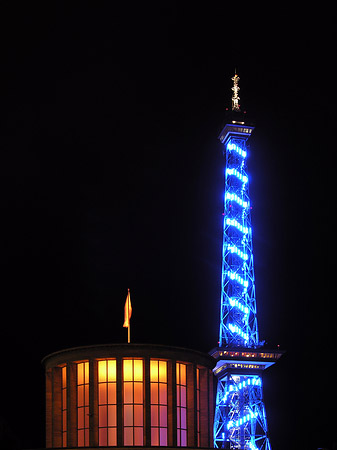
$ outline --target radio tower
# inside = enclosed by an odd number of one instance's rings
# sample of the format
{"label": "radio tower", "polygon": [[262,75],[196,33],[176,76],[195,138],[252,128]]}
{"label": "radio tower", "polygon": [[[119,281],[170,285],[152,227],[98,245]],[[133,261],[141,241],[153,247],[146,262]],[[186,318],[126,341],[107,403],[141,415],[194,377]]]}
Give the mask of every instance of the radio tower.
{"label": "radio tower", "polygon": [[262,386],[262,371],[275,363],[283,353],[277,350],[266,350],[259,340],[255,291],[250,200],[248,187],[249,181],[246,165],[248,153],[247,142],[255,127],[245,123],[244,116],[241,112],[239,102],[239,76],[235,73],[233,80],[232,110],[225,126],[218,137],[223,145],[223,153],[226,158],[224,202],[223,245],[219,346],[210,352],[217,362],[214,372],[218,380],[214,426],[214,447],[221,448],[247,450],[271,450],[268,433]]}

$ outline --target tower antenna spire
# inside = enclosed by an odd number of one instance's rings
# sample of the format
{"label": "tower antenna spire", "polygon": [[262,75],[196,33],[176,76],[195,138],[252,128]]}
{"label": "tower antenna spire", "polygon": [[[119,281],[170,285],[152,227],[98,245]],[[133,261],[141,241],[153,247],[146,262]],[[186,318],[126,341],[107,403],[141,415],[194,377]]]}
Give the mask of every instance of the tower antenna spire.
{"label": "tower antenna spire", "polygon": [[239,102],[240,98],[238,95],[240,88],[238,85],[238,83],[240,79],[236,72],[236,68],[234,77],[232,77],[233,83],[233,87],[231,88],[233,92],[232,99],[232,111],[239,112],[240,112],[240,107]]}

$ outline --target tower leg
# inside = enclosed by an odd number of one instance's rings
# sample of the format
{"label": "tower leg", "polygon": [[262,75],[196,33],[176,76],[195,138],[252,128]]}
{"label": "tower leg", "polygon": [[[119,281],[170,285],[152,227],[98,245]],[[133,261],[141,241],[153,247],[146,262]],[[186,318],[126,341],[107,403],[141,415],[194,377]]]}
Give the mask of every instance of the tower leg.
{"label": "tower leg", "polygon": [[268,435],[267,424],[262,392],[262,380],[260,375],[241,374],[228,373],[218,381],[214,427],[214,448],[228,448],[240,450],[271,450]]}

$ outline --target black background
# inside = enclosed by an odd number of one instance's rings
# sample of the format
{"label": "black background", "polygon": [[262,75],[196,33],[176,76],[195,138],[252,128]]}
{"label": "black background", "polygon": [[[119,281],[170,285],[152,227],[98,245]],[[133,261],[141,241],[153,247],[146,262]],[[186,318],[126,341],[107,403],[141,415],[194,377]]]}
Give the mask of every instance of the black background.
{"label": "black background", "polygon": [[128,332],[122,328],[125,297],[130,287],[133,310],[131,334],[133,342],[163,343],[208,351],[218,343],[221,264],[223,179],[224,161],[218,135],[231,99],[231,79],[236,69],[240,77],[241,105],[256,122],[248,162],[252,208],[254,256],[260,339],[266,339],[269,347],[279,345],[288,353],[264,375],[264,395],[273,450],[323,447],[336,448],[336,381],[334,370],[337,340],[335,322],[336,289],[335,262],[336,245],[335,164],[335,13],[320,3],[300,10],[283,3],[262,7],[217,1],[206,3],[162,1],[154,2],[102,2],[28,2],[0,7],[0,130],[2,229],[1,274],[2,320],[0,448],[35,448],[44,446],[44,373],[40,362],[44,355],[63,348],[86,344],[126,342]]}

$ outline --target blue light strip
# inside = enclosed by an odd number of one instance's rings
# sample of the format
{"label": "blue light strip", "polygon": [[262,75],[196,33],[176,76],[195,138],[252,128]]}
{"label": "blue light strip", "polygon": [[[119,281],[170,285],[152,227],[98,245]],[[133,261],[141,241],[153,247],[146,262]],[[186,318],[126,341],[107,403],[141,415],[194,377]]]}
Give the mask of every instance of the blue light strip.
{"label": "blue light strip", "polygon": [[244,158],[247,156],[247,152],[244,150],[243,150],[237,145],[233,143],[229,143],[227,146],[227,150],[231,151],[235,151],[236,152],[241,156]]}
{"label": "blue light strip", "polygon": [[228,271],[227,274],[231,280],[235,280],[245,287],[246,289],[248,286],[248,280],[243,280],[245,279],[235,272],[229,271]]}
{"label": "blue light strip", "polygon": [[256,447],[255,443],[251,442],[250,441],[249,447],[250,445],[250,450],[260,450]]}
{"label": "blue light strip", "polygon": [[249,337],[248,334],[241,330],[241,328],[236,325],[230,324],[229,322],[228,327],[232,333],[236,333],[246,341],[248,341]]}
{"label": "blue light strip", "polygon": [[[228,389],[227,389],[222,402],[226,403],[228,396],[232,393],[238,392],[246,388],[254,386],[257,387],[262,387],[262,379],[259,377],[249,377],[248,379],[234,385],[229,385]],[[239,427],[249,421],[253,419],[259,417],[257,412],[254,413],[250,408],[250,412],[241,418],[237,420],[232,420],[228,421],[227,425],[227,429],[235,428]]]}
{"label": "blue light strip", "polygon": [[248,261],[248,254],[245,253],[237,247],[238,246],[228,244],[227,249],[229,251],[232,253],[236,254],[241,258],[246,261],[247,259]]}
{"label": "blue light strip", "polygon": [[227,427],[228,430],[235,427],[238,427],[254,418],[257,418],[259,414],[252,412],[248,414],[236,421],[231,420],[231,421],[228,422]]}
{"label": "blue light strip", "polygon": [[228,176],[233,175],[235,176],[241,181],[245,184],[248,182],[248,177],[246,175],[242,175],[239,171],[234,168],[227,168],[226,171],[226,175]]}
{"label": "blue light strip", "polygon": [[229,200],[237,202],[238,204],[244,208],[246,208],[250,205],[249,204],[247,201],[243,201],[238,195],[234,193],[226,192],[225,196],[225,200]]}
{"label": "blue light strip", "polygon": [[249,308],[246,306],[245,306],[240,302],[236,299],[232,298],[229,298],[229,302],[232,307],[236,307],[241,310],[241,311],[247,315],[249,314]]}
{"label": "blue light strip", "polygon": [[235,219],[226,218],[225,224],[233,226],[235,227],[240,231],[245,234],[248,234],[251,230],[251,229],[242,225]]}

